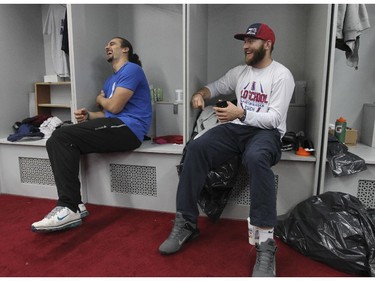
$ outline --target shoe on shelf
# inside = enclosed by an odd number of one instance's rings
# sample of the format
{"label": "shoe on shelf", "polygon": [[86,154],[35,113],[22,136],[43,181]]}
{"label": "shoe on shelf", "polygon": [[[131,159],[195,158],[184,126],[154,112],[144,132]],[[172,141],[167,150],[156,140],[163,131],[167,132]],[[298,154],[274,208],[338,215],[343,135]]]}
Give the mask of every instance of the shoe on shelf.
{"label": "shoe on shelf", "polygon": [[78,226],[82,224],[81,214],[80,211],[74,212],[67,207],[57,206],[40,221],[33,223],[31,227],[33,232],[48,232],[57,231]]}
{"label": "shoe on shelf", "polygon": [[80,211],[80,215],[82,219],[88,216],[89,214],[89,213],[86,208],[86,206],[82,203],[78,205],[79,211]]}
{"label": "shoe on shelf", "polygon": [[275,256],[277,248],[275,240],[269,238],[266,241],[256,245],[256,261],[253,270],[252,277],[276,277],[276,263]]}
{"label": "shoe on shelf", "polygon": [[159,252],[164,255],[172,254],[180,250],[183,244],[194,239],[199,235],[199,231],[196,225],[184,219],[181,213],[177,211],[176,217],[174,221],[174,225],[168,238],[161,244],[159,248]]}

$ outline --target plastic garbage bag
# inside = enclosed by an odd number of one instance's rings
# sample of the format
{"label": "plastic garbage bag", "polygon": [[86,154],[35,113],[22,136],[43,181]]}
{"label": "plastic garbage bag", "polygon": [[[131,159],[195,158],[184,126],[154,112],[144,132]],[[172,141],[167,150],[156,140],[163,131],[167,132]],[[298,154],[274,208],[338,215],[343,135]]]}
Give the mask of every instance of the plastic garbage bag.
{"label": "plastic garbage bag", "polygon": [[333,267],[341,271],[362,276],[375,276],[375,215],[374,210],[367,210],[363,204],[355,197],[346,193],[336,192],[327,192],[318,196],[314,196],[300,203],[288,214],[278,218],[278,224],[275,229],[275,235],[283,241],[304,255]]}
{"label": "plastic garbage bag", "polygon": [[336,177],[354,174],[363,171],[367,169],[364,159],[348,151],[348,147],[340,142],[334,137],[330,136],[328,145],[327,154],[327,158],[329,162],[330,167],[334,176]]}
{"label": "plastic garbage bag", "polygon": [[227,203],[238,173],[239,165],[239,157],[233,157],[232,159],[226,162],[217,168],[213,170],[209,171],[205,184],[202,190],[199,198],[198,203],[204,213],[215,223],[220,217]]}
{"label": "plastic garbage bag", "polygon": [[[210,171],[207,176],[206,181],[202,190],[199,198],[198,203],[203,212],[208,216],[211,221],[216,222],[220,217],[230,197],[230,194],[233,188],[233,186],[236,180],[240,164],[240,156],[236,156],[222,164],[218,167]],[[188,143],[187,143],[183,151],[182,158],[179,165],[177,165],[177,172],[179,176],[182,171]]]}

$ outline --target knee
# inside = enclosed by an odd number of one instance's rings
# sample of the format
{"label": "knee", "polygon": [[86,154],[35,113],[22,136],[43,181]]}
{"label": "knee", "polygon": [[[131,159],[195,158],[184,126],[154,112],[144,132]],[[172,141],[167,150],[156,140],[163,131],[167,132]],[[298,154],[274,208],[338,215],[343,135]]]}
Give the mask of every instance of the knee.
{"label": "knee", "polygon": [[206,150],[204,148],[205,146],[204,142],[200,142],[198,137],[198,139],[192,141],[188,144],[187,149],[189,153],[195,153]]}
{"label": "knee", "polygon": [[63,128],[61,128],[54,130],[50,137],[47,139],[46,143],[46,147],[49,148],[50,148],[58,143],[63,142],[64,142],[65,136],[66,135],[65,128],[61,127]]}
{"label": "knee", "polygon": [[55,130],[47,140],[46,143],[46,147],[48,151],[52,149],[56,144],[58,137],[56,133],[57,131]]}
{"label": "knee", "polygon": [[252,151],[244,156],[242,160],[244,166],[249,168],[251,169],[262,166],[271,166],[270,161],[270,154],[265,151],[258,150],[256,151]]}

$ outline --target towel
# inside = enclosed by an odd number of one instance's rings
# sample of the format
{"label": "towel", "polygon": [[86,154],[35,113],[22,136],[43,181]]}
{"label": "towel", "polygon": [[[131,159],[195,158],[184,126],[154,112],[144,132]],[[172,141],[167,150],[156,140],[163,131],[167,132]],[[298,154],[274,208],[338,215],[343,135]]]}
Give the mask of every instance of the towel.
{"label": "towel", "polygon": [[358,55],[359,45],[360,44],[359,39],[362,32],[370,27],[368,15],[365,4],[339,4],[338,7],[337,23],[336,40],[336,47],[341,50],[345,51],[348,66],[358,69],[358,63],[359,59]]}

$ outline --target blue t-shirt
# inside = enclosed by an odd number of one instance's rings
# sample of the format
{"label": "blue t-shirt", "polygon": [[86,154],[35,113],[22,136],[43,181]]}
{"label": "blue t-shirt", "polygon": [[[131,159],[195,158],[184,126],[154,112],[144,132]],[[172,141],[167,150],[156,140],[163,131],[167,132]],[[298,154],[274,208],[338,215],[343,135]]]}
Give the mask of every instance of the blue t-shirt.
{"label": "blue t-shirt", "polygon": [[137,137],[142,142],[149,129],[151,123],[152,113],[152,109],[150,91],[147,79],[142,68],[134,63],[128,62],[105,81],[103,88],[106,98],[111,98],[117,86],[118,87],[126,88],[134,92],[132,96],[127,103],[121,112],[114,114],[106,110],[104,115],[108,118],[113,117],[118,118],[124,122]]}

